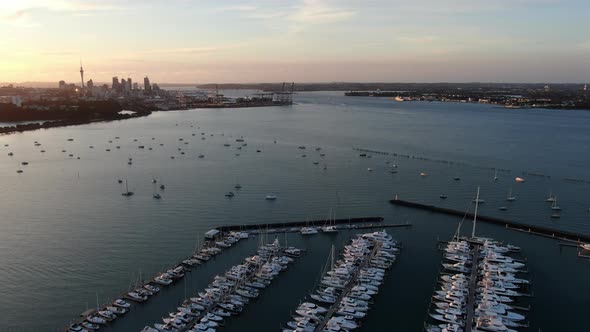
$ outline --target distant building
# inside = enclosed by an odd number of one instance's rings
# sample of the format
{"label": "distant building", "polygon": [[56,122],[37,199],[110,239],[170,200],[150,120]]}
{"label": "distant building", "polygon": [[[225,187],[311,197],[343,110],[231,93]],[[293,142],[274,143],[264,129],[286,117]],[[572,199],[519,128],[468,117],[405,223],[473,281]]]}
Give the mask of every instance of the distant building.
{"label": "distant building", "polygon": [[134,91],[135,90],[139,90],[139,86],[137,82],[134,82],[132,87]]}
{"label": "distant building", "polygon": [[93,80],[91,78],[89,81],[88,79],[87,85],[86,85],[89,90],[92,90],[94,86],[93,84]]}
{"label": "distant building", "polygon": [[119,81],[117,76],[116,76],[112,78],[112,90],[119,90]]}
{"label": "distant building", "polygon": [[149,78],[146,76],[144,79],[144,89],[146,93],[151,93],[152,89],[152,87],[151,87]]}
{"label": "distant building", "polygon": [[123,78],[120,83],[120,87],[119,91],[126,91],[127,89],[126,90],[127,85],[127,81]]}
{"label": "distant building", "polygon": [[67,86],[65,81],[64,80],[60,80],[62,81],[59,81],[59,89],[66,89]]}
{"label": "distant building", "polygon": [[127,81],[129,85],[129,90],[131,90],[133,86],[133,83],[131,78],[128,78]]}
{"label": "distant building", "polygon": [[160,89],[159,85],[155,83],[152,85],[153,92],[154,91],[159,91]]}

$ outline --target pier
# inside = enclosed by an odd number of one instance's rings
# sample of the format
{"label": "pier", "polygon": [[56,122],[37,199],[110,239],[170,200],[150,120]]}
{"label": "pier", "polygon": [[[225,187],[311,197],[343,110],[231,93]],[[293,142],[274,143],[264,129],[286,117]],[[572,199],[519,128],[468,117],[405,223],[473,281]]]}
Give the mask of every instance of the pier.
{"label": "pier", "polygon": [[[582,242],[590,242],[590,235],[586,235],[562,230],[558,230],[530,224],[512,221],[495,217],[485,216],[477,214],[477,220],[490,223],[504,226],[506,229],[524,232],[535,235],[566,241],[579,243]],[[397,199],[392,199],[389,203],[396,205],[429,211],[468,219],[473,219],[474,217],[473,213],[446,208],[425,204]]]}

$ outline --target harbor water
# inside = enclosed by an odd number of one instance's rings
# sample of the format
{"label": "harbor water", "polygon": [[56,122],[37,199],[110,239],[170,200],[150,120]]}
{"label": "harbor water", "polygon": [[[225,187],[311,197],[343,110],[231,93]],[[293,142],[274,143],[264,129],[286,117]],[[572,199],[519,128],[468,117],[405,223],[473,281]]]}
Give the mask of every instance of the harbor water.
{"label": "harbor water", "polygon": [[[219,225],[272,223],[326,218],[332,209],[337,218],[383,216],[386,223],[409,223],[413,226],[386,230],[404,246],[362,326],[362,331],[421,331],[440,268],[441,254],[437,249],[437,240],[449,240],[457,228],[458,218],[392,205],[388,202],[396,195],[403,199],[461,210],[467,209],[479,185],[485,203],[480,205],[481,214],[590,235],[590,112],[534,109],[511,110],[476,104],[409,102],[397,102],[384,98],[344,97],[341,92],[297,93],[294,106],[282,107],[195,110],[158,113],[138,119],[35,131],[0,136],[1,211],[0,228],[0,277],[4,285],[0,305],[0,331],[61,331],[83,311],[116,298],[141,278],[146,280],[190,255],[203,239],[203,233]],[[558,246],[557,241],[479,222],[476,233],[520,246],[532,281],[528,331],[584,331],[589,288],[590,261],[577,257],[576,248]],[[230,319],[222,331],[276,331],[289,320],[292,310],[315,286],[333,243],[338,250],[357,232],[345,230],[333,235],[275,234],[281,242],[308,250],[238,317]],[[214,277],[255,252],[259,238],[255,236],[230,248],[141,305],[135,305],[129,313],[103,330],[107,331],[137,331],[156,322],[207,285]],[[553,211],[545,200],[552,193],[562,209],[559,218],[552,218]],[[390,154],[367,153],[368,157],[360,157],[356,147]],[[125,180],[135,195],[124,198]],[[463,226],[463,234],[471,233],[469,220]],[[264,200],[269,193],[278,196],[275,201]],[[159,201],[151,197],[157,190],[163,196]],[[509,191],[518,199],[506,202]],[[388,172],[392,164],[397,165],[397,173]],[[516,184],[515,177],[522,177],[527,181]],[[236,194],[231,198],[224,196],[229,190]]]}

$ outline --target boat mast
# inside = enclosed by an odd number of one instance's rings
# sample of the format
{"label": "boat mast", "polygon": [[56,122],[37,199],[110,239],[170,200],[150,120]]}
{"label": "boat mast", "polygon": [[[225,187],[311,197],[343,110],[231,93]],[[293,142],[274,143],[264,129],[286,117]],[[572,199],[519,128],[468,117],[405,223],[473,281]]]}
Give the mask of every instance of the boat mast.
{"label": "boat mast", "polygon": [[333,270],[334,266],[334,245],[332,245],[331,250],[331,263],[330,270]]}
{"label": "boat mast", "polygon": [[480,188],[478,185],[476,198],[475,202],[475,206],[473,224],[471,239],[475,238],[475,233],[477,217],[478,206],[479,200],[479,196]]}

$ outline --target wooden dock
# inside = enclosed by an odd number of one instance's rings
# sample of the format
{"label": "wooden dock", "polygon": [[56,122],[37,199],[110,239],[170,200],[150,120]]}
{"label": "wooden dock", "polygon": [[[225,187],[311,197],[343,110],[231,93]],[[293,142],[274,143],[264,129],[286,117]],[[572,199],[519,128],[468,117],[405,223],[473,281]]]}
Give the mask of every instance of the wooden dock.
{"label": "wooden dock", "polygon": [[[534,235],[557,239],[560,240],[580,243],[581,242],[590,243],[590,235],[586,235],[562,230],[553,229],[541,226],[518,222],[514,222],[509,220],[493,217],[481,215],[477,214],[477,220],[480,221],[504,226],[507,229],[529,233]],[[474,217],[473,213],[446,208],[425,204],[397,199],[392,199],[389,203],[399,206],[414,208],[453,216],[469,219],[473,219]]]}

